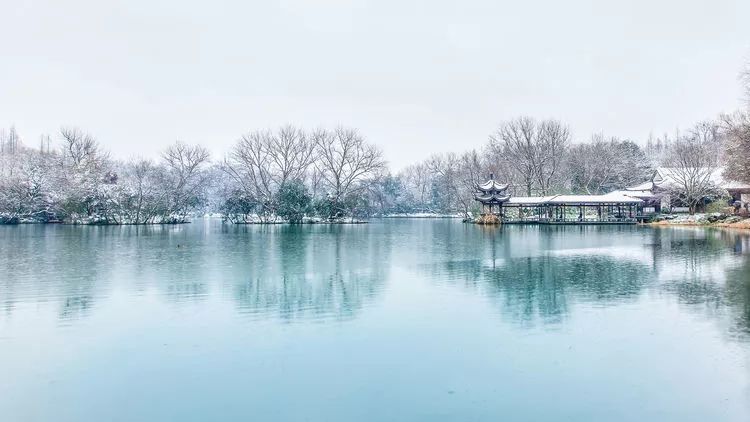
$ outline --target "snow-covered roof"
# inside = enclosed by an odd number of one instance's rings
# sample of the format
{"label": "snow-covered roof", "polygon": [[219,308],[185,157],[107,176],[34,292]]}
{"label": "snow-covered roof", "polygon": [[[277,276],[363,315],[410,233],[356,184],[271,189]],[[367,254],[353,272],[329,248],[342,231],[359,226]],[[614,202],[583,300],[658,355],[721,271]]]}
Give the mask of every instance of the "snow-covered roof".
{"label": "snow-covered roof", "polygon": [[510,195],[488,194],[486,195],[475,195],[475,199],[481,202],[493,202],[497,203],[509,201]]}
{"label": "snow-covered roof", "polygon": [[557,195],[552,196],[538,197],[511,197],[507,203],[509,204],[528,205],[540,205],[545,203],[549,200]]}
{"label": "snow-covered roof", "polygon": [[497,182],[492,178],[483,184],[477,186],[477,189],[485,192],[490,191],[503,191],[507,189],[509,185],[507,184],[501,184]]}
{"label": "snow-covered roof", "polygon": [[553,204],[612,204],[616,203],[623,204],[636,204],[644,202],[640,199],[624,195],[618,192],[614,192],[604,195],[557,195],[546,203]]}
{"label": "snow-covered roof", "polygon": [[[652,179],[655,186],[666,188],[678,182],[675,182],[683,177],[680,176],[691,169],[682,169],[666,167],[660,167],[655,170],[654,175]],[[718,167],[710,171],[709,179],[713,184],[723,189],[750,189],[750,184],[729,180],[723,176],[724,167]],[[710,170],[709,168],[694,168],[698,171],[705,171]]]}
{"label": "snow-covered roof", "polygon": [[626,190],[614,191],[607,194],[608,195],[617,194],[636,198],[645,199],[651,198],[655,197],[653,190],[649,189],[641,190],[636,190],[632,188],[627,188]]}
{"label": "snow-covered roof", "polygon": [[638,185],[630,187],[625,188],[626,191],[649,191],[653,189],[654,184],[652,181],[648,181]]}
{"label": "snow-covered roof", "polygon": [[724,181],[724,184],[721,185],[722,188],[728,190],[745,190],[750,189],[750,184],[741,182],[733,181]]}
{"label": "snow-covered roof", "polygon": [[642,200],[634,197],[625,195],[619,192],[613,192],[605,195],[557,195],[542,197],[511,197],[507,202],[508,205],[531,205],[529,206],[551,204],[557,205],[568,204],[638,204],[643,202]]}

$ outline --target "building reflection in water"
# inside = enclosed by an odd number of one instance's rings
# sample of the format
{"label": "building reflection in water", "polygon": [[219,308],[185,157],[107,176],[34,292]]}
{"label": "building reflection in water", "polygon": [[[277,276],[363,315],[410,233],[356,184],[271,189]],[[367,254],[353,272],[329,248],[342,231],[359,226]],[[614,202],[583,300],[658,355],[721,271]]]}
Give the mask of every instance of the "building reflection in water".
{"label": "building reflection in water", "polygon": [[730,323],[729,332],[741,336],[750,335],[750,233],[699,228],[673,229],[598,227],[550,227],[506,226],[501,228],[479,228],[467,231],[453,230],[449,242],[432,242],[428,255],[439,257],[424,265],[418,266],[419,270],[435,283],[446,283],[463,286],[484,296],[494,303],[504,319],[524,326],[562,322],[577,304],[608,306],[638,301],[644,292],[651,291],[671,296],[682,306],[716,319],[728,314]]}
{"label": "building reflection in water", "polygon": [[287,321],[352,319],[381,299],[390,284],[409,281],[390,279],[394,266],[432,284],[456,285],[487,298],[505,319],[523,326],[563,323],[579,305],[608,306],[637,302],[646,293],[657,293],[692,311],[728,324],[728,332],[743,338],[750,335],[750,235],[746,233],[698,228],[574,227],[507,226],[494,229],[445,221],[386,221],[360,226],[234,226],[211,222],[180,226],[128,227],[90,227],[42,226],[0,227],[0,304],[3,318],[12,318],[17,307],[41,304],[54,307],[57,318],[66,324],[90,316],[108,297],[126,295],[125,302],[147,295],[175,307],[202,306],[209,301],[223,301],[246,318],[271,318]]}

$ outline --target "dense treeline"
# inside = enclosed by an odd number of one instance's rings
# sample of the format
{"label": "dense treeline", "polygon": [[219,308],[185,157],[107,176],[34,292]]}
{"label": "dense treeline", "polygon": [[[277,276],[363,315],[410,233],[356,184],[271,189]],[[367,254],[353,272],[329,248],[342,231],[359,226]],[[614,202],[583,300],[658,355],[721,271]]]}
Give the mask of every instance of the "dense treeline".
{"label": "dense treeline", "polygon": [[[214,212],[235,223],[261,222],[344,221],[375,215],[414,213],[469,214],[476,206],[473,200],[473,187],[494,173],[496,179],[509,183],[515,196],[546,195],[558,193],[601,194],[648,180],[656,166],[715,169],[722,163],[734,180],[749,181],[750,121],[747,113],[740,113],[712,122],[702,122],[684,133],[648,140],[643,147],[632,141],[595,134],[588,142],[572,143],[568,128],[559,121],[522,117],[502,123],[481,150],[434,155],[394,175],[389,173],[380,151],[355,130],[344,128],[309,131],[290,126],[248,133],[240,138],[225,159],[211,162],[207,149],[178,142],[168,147],[158,160],[138,159],[123,161],[112,159],[92,136],[76,128],[61,128],[56,148],[49,137],[43,137],[38,148],[25,147],[14,129],[0,133],[0,218],[6,223],[31,221],[91,224],[134,224],[175,223],[187,221],[191,215]],[[698,197],[712,193],[687,185],[682,188],[687,196]]]}
{"label": "dense treeline", "polygon": [[380,150],[367,142],[356,130],[343,128],[308,132],[287,125],[275,131],[256,131],[241,137],[225,160],[211,163],[209,153],[205,148],[177,142],[166,149],[157,161],[145,159],[115,160],[103,151],[94,136],[75,128],[60,129],[58,147],[53,147],[51,137],[42,137],[39,149],[24,146],[14,128],[0,134],[0,221],[7,223],[24,222],[62,222],[86,224],[141,224],[186,222],[192,214],[219,212],[231,222],[301,222],[304,217],[312,216],[330,221],[339,221],[371,214],[368,198],[387,168]]}
{"label": "dense treeline", "polygon": [[747,94],[748,109],[697,124],[685,131],[659,137],[650,137],[642,144],[629,140],[595,134],[586,142],[573,142],[568,126],[557,120],[539,120],[529,117],[521,117],[501,123],[482,148],[461,153],[437,154],[420,163],[408,167],[396,177],[396,188],[390,211],[405,210],[427,212],[461,212],[467,215],[476,205],[473,200],[474,186],[493,174],[497,180],[509,183],[513,196],[541,196],[560,193],[601,194],[648,181],[656,167],[669,167],[676,182],[670,189],[672,195],[694,212],[701,201],[726,197],[727,193],[714,183],[719,172],[725,180],[750,183],[750,67],[741,75]]}
{"label": "dense treeline", "polygon": [[685,132],[648,139],[643,147],[636,142],[597,134],[586,142],[572,143],[568,128],[557,120],[538,121],[526,116],[502,123],[483,148],[459,154],[450,153],[434,155],[423,162],[407,167],[396,179],[403,184],[406,208],[429,212],[442,212],[456,210],[467,214],[476,206],[473,200],[473,187],[494,173],[496,180],[509,183],[513,196],[540,196],[563,193],[586,194],[601,194],[649,181],[655,168],[660,166],[672,168],[679,179],[675,194],[693,208],[701,199],[713,197],[717,198],[727,195],[712,183],[712,175],[724,168],[724,176],[728,179],[750,183],[750,120],[747,113],[738,113],[731,116],[723,116],[718,120],[699,123]]}
{"label": "dense treeline", "polygon": [[[0,131],[0,223],[33,222],[61,222],[85,224],[132,224],[179,223],[202,213],[220,213],[226,220],[237,223],[259,222],[348,221],[372,215],[419,213],[468,215],[477,207],[473,200],[474,187],[493,173],[496,179],[510,184],[514,196],[548,195],[559,193],[600,194],[647,181],[657,166],[672,167],[678,180],[675,194],[692,209],[705,198],[723,196],[709,177],[721,166],[727,179],[750,183],[750,111],[739,111],[712,121],[700,122],[689,130],[648,140],[643,145],[630,140],[596,134],[584,142],[574,142],[568,126],[559,121],[520,117],[501,123],[482,148],[461,153],[436,154],[393,175],[388,170],[380,150],[355,129],[345,128],[306,130],[292,126],[250,132],[241,136],[224,160],[212,160],[206,148],[177,142],[166,149],[157,160],[135,158],[125,161],[113,159],[93,136],[77,128],[62,128],[56,137],[42,136],[37,147],[25,146],[15,128]],[[750,103],[750,71],[744,75]]]}
{"label": "dense treeline", "polygon": [[134,159],[124,162],[111,159],[92,136],[76,128],[62,128],[59,135],[61,146],[52,150],[50,137],[42,137],[39,150],[25,147],[20,143],[15,130],[11,128],[9,132],[0,136],[0,170],[0,218],[7,223],[24,221],[85,223],[90,224],[141,224],[179,222],[185,220],[188,214],[206,203],[206,189],[211,176],[207,150],[198,146],[188,146],[179,142],[167,148],[159,162],[142,159]]}
{"label": "dense treeline", "polygon": [[366,141],[357,130],[339,127],[333,130],[322,129],[307,131],[291,126],[284,126],[275,131],[265,130],[252,132],[241,137],[225,160],[215,166],[217,191],[214,196],[220,212],[229,220],[235,222],[274,222],[278,221],[301,222],[305,216],[312,216],[329,221],[339,221],[371,214],[368,199],[387,169],[380,150]]}

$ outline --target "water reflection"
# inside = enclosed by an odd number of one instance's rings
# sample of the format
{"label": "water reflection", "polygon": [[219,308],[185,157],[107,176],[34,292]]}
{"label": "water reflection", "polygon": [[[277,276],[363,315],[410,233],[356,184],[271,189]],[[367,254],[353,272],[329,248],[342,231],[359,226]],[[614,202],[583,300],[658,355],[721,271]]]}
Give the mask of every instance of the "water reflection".
{"label": "water reflection", "polygon": [[735,334],[750,338],[750,260],[745,260],[741,266],[729,270],[725,289],[726,291],[724,296],[734,313],[732,330]]}
{"label": "water reflection", "polygon": [[247,255],[248,265],[239,267],[239,275],[233,283],[232,290],[240,312],[253,316],[277,315],[283,320],[306,319],[348,319],[353,317],[382,291],[390,267],[382,264],[390,261],[391,242],[388,237],[369,236],[365,233],[340,226],[323,226],[314,228],[293,226],[281,226],[270,232],[258,251],[250,244]]}
{"label": "water reflection", "polygon": [[638,262],[620,261],[604,256],[574,257],[560,257],[552,255],[534,257],[512,258],[494,266],[488,266],[481,260],[450,262],[442,269],[436,269],[433,275],[455,281],[459,280],[464,284],[478,290],[484,295],[499,303],[504,315],[514,322],[527,323],[540,319],[545,323],[562,321],[574,302],[585,300],[604,306],[634,299],[649,280],[647,266]]}
{"label": "water reflection", "polygon": [[6,314],[10,315],[17,303],[36,301],[41,302],[58,302],[58,315],[61,320],[69,320],[87,316],[95,304],[96,298],[107,295],[110,266],[101,256],[102,249],[99,243],[101,239],[102,228],[80,231],[73,230],[63,234],[48,230],[41,226],[27,226],[17,230],[10,228],[2,231],[2,242],[0,246],[0,268],[3,268],[3,275],[0,279],[0,295]]}
{"label": "water reflection", "polygon": [[729,316],[731,333],[750,333],[750,233],[699,228],[673,229],[589,227],[509,227],[468,231],[452,230],[449,242],[432,242],[429,247],[430,264],[418,266],[419,270],[434,282],[461,285],[489,299],[505,320],[525,326],[561,323],[580,304],[591,306],[608,306],[638,302],[644,294],[664,294],[691,311],[723,322]]}
{"label": "water reflection", "polygon": [[738,338],[747,339],[750,332],[750,233],[734,231],[710,230],[696,228],[683,228],[685,229],[657,230],[654,236],[660,240],[657,256],[660,265],[655,272],[660,282],[660,289],[674,296],[678,302],[693,311],[727,324],[729,333]]}
{"label": "water reflection", "polygon": [[116,227],[21,226],[0,228],[0,290],[1,318],[12,319],[15,308],[34,304],[52,305],[59,320],[68,323],[90,316],[108,298],[119,295],[134,298],[152,295],[176,308],[222,300],[239,314],[252,319],[272,318],[284,321],[353,319],[377,302],[394,283],[410,283],[410,279],[391,279],[395,267],[430,285],[458,286],[488,300],[504,320],[523,326],[564,323],[580,306],[608,307],[639,302],[645,295],[658,295],[696,313],[721,322],[733,336],[750,335],[750,237],[748,233],[700,229],[658,229],[631,227],[553,227],[513,226],[485,228],[448,221],[385,221],[359,226],[231,226],[212,221],[183,226]]}

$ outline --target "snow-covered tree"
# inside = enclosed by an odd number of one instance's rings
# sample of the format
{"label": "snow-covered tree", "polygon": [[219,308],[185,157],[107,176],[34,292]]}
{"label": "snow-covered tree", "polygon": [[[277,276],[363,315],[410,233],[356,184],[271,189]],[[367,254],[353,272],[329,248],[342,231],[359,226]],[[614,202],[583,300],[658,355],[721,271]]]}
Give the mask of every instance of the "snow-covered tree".
{"label": "snow-covered tree", "polygon": [[58,190],[60,205],[64,218],[72,222],[98,222],[107,223],[112,216],[112,190],[117,180],[117,176],[107,153],[101,151],[99,144],[93,136],[77,128],[63,127],[60,131],[62,145],[60,149],[57,176]]}
{"label": "snow-covered tree", "polygon": [[648,180],[653,171],[651,164],[643,151],[636,143],[615,138],[606,139],[602,134],[595,134],[590,142],[572,145],[567,155],[567,169],[571,190],[577,193],[600,194],[634,185]]}
{"label": "snow-covered tree", "polygon": [[166,149],[162,154],[162,161],[165,168],[162,186],[166,193],[167,212],[171,220],[175,222],[185,221],[189,212],[201,209],[206,202],[206,196],[210,181],[210,173],[208,169],[210,154],[208,150],[199,145],[188,145],[179,141]]}
{"label": "snow-covered tree", "polygon": [[345,200],[350,203],[358,203],[354,198],[361,198],[368,187],[368,183],[375,176],[384,170],[386,165],[381,152],[378,148],[368,142],[354,129],[339,127],[332,131],[320,129],[313,132],[311,136],[315,144],[317,159],[314,164],[321,176],[323,187],[328,190],[331,200],[334,204],[343,206]]}
{"label": "snow-covered tree", "polygon": [[167,202],[169,195],[162,185],[166,175],[165,168],[156,164],[152,161],[147,159],[132,159],[120,165],[117,194],[117,209],[121,223],[132,224],[149,224],[163,221],[168,216],[169,210]]}
{"label": "snow-covered tree", "polygon": [[570,134],[567,126],[556,120],[546,120],[538,121],[530,117],[521,117],[501,123],[496,132],[490,136],[490,147],[495,151],[494,156],[502,158],[513,171],[515,185],[520,185],[527,196],[535,193],[546,195],[561,185],[563,181],[562,174],[564,159],[570,140]]}
{"label": "snow-covered tree", "polygon": [[275,217],[276,211],[275,194],[288,180],[306,181],[309,170],[316,158],[315,144],[309,135],[303,130],[290,125],[279,127],[276,131],[266,130],[257,130],[242,136],[237,142],[222,166],[223,171],[234,179],[243,197],[250,198],[258,205],[258,215],[264,220]]}
{"label": "snow-covered tree", "polygon": [[750,112],[739,112],[732,115],[724,116],[722,120],[726,137],[723,157],[725,162],[724,177],[731,180],[750,183]]}
{"label": "snow-covered tree", "polygon": [[482,183],[487,176],[477,151],[473,150],[462,154],[451,153],[434,155],[427,162],[432,173],[436,175],[435,184],[442,197],[442,211],[447,212],[460,211],[466,218],[470,217],[472,208],[475,204],[474,195],[477,184]]}
{"label": "snow-covered tree", "polygon": [[669,147],[665,160],[665,164],[670,170],[670,182],[666,186],[671,192],[672,198],[678,198],[687,205],[691,214],[696,212],[698,205],[707,198],[717,198],[723,194],[713,178],[719,165],[717,152],[718,130],[710,125],[701,122],[693,128],[689,133],[675,140]]}
{"label": "snow-covered tree", "polygon": [[407,208],[414,212],[437,212],[438,210],[434,209],[434,205],[430,199],[430,193],[433,180],[433,175],[426,163],[421,162],[407,167],[399,173],[397,177],[402,185],[403,189],[402,202],[406,202]]}
{"label": "snow-covered tree", "polygon": [[6,222],[29,221],[48,221],[57,219],[60,211],[52,195],[55,189],[53,173],[54,165],[49,156],[42,155],[30,150],[24,149],[14,155],[15,162],[13,174],[2,178],[0,182],[0,219]]}

